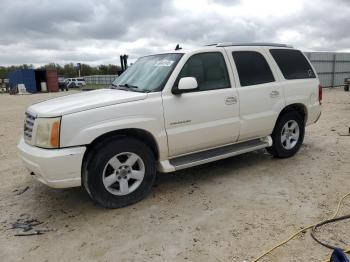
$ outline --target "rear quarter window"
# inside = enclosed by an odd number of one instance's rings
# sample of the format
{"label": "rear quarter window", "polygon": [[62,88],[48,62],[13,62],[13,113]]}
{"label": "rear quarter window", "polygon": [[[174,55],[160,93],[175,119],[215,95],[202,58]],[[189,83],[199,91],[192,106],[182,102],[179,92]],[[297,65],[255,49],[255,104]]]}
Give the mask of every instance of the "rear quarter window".
{"label": "rear quarter window", "polygon": [[270,53],[276,62],[282,73],[285,79],[291,80],[294,79],[302,79],[315,78],[316,76],[311,66],[305,57],[301,52],[297,50],[283,49],[270,49]]}

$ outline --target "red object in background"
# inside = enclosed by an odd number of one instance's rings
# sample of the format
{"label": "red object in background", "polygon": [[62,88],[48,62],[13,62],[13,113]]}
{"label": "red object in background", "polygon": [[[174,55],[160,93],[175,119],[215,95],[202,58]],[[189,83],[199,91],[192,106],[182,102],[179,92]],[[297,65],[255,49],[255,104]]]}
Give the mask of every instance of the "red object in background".
{"label": "red object in background", "polygon": [[58,78],[58,74],[56,70],[52,70],[48,69],[46,71],[46,76],[47,86],[48,92],[58,92],[59,90]]}

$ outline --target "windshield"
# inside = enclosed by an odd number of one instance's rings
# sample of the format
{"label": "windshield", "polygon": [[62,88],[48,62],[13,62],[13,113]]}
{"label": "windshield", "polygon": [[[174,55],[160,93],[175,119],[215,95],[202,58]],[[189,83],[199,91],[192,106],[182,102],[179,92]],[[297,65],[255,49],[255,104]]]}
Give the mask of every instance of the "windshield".
{"label": "windshield", "polygon": [[135,91],[148,92],[161,90],[164,86],[168,78],[175,67],[177,63],[181,58],[182,54],[176,53],[170,54],[163,54],[147,56],[139,58],[136,62],[129,67],[126,71],[113,82],[113,87],[116,88],[121,87],[133,89]]}

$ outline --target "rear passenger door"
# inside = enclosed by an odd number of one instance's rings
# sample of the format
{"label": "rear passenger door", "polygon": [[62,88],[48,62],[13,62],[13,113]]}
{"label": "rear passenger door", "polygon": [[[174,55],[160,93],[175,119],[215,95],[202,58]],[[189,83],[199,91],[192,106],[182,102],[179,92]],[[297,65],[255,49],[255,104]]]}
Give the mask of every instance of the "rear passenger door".
{"label": "rear passenger door", "polygon": [[233,66],[237,87],[240,104],[241,129],[240,131],[239,140],[247,140],[270,135],[272,132],[279,113],[285,104],[283,89],[278,82],[278,76],[274,71],[269,57],[264,49],[260,47],[245,47],[243,50],[238,47],[227,47],[226,50]]}

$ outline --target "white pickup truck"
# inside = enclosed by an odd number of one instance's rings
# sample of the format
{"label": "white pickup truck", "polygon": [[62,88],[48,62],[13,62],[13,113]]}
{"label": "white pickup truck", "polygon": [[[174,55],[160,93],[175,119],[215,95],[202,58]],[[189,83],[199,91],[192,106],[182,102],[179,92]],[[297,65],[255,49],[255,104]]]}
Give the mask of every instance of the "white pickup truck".
{"label": "white pickup truck", "polygon": [[26,111],[24,134],[18,146],[22,159],[32,175],[49,186],[59,188],[83,186],[94,201],[107,208],[116,208],[134,203],[144,198],[151,189],[157,171],[170,172],[202,164],[259,149],[265,148],[275,157],[283,158],[293,156],[303,143],[305,126],[316,122],[321,114],[322,91],[315,71],[303,53],[286,45],[261,43],[235,45],[228,42],[187,51],[181,50],[141,57],[116,80],[111,88],[61,97],[32,105]]}

